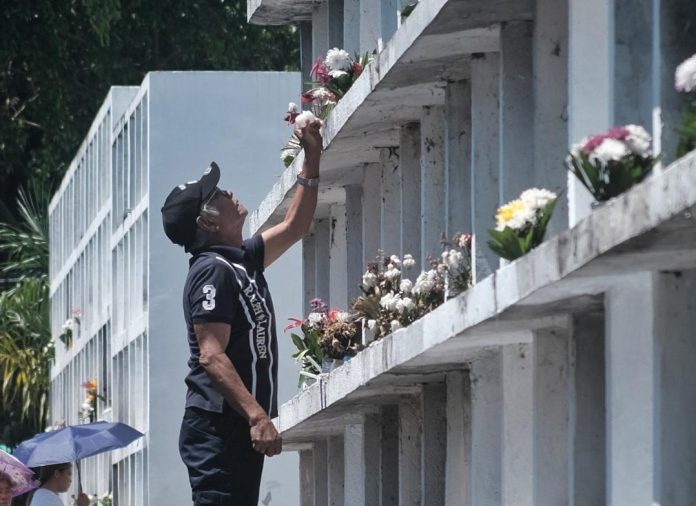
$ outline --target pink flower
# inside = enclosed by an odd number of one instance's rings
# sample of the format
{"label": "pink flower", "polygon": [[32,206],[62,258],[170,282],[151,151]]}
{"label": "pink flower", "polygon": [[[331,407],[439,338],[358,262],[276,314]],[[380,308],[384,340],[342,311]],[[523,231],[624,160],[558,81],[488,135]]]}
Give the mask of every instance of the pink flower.
{"label": "pink flower", "polygon": [[589,153],[593,152],[597,147],[601,145],[604,140],[610,137],[606,134],[591,136],[584,146],[582,147],[582,151]]}
{"label": "pink flower", "polygon": [[324,84],[330,81],[330,70],[325,64],[323,59],[319,57],[309,73],[318,81],[323,84]]}
{"label": "pink flower", "polygon": [[304,321],[296,318],[288,318],[288,320],[292,322],[284,328],[284,332],[286,332],[295,328],[303,325]]}
{"label": "pink flower", "polygon": [[357,62],[355,62],[353,63],[353,67],[354,77],[356,78],[360,76],[364,70],[361,64]]}

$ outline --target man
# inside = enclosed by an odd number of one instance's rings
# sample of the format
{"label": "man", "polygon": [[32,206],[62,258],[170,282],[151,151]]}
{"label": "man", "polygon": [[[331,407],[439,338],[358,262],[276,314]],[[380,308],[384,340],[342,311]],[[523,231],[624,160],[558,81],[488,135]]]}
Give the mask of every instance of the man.
{"label": "man", "polygon": [[265,269],[308,232],[315,212],[322,140],[319,131],[322,121],[315,119],[294,131],[303,144],[305,156],[303,168],[297,179],[297,190],[283,222],[247,240],[242,239],[243,225],[248,212],[232,193],[217,188],[220,176],[219,167],[213,162],[200,179],[174,188],[167,198],[162,210],[164,228],[168,237],[192,254],[183,300],[190,352],[186,408],[181,427],[179,445],[181,457],[188,469],[194,505],[200,505],[257,506],[264,457],[281,453],[282,439],[270,419],[277,415],[277,345],[273,305],[263,273]]}

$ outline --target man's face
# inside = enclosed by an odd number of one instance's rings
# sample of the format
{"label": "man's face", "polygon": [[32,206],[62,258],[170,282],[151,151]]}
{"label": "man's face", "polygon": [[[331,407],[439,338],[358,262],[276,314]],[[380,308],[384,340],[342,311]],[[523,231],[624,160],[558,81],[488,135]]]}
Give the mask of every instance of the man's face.
{"label": "man's face", "polygon": [[234,196],[232,192],[224,190],[216,189],[208,201],[210,205],[216,208],[220,215],[213,218],[214,222],[220,227],[220,234],[226,236],[239,233],[242,230],[248,211]]}

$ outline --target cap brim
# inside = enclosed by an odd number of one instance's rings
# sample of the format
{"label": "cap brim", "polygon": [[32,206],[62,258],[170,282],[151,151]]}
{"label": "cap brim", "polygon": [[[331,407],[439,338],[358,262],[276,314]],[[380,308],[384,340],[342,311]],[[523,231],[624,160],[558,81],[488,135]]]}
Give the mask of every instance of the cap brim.
{"label": "cap brim", "polygon": [[202,197],[204,198],[211,194],[211,193],[218,185],[220,178],[220,170],[217,164],[213,161],[203,174],[199,181],[201,185],[202,193]]}

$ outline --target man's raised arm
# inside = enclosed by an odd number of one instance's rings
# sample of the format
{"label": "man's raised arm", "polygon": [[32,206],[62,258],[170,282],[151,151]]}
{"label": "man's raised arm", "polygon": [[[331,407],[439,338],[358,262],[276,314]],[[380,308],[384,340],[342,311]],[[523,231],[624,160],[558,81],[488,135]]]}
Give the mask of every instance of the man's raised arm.
{"label": "man's raised arm", "polygon": [[316,119],[305,126],[295,130],[295,134],[300,140],[304,149],[304,161],[302,170],[298,178],[298,184],[293,199],[284,219],[281,223],[262,232],[265,252],[264,267],[268,267],[288,249],[307,234],[313,220],[317,202],[318,186],[313,183],[318,183],[320,158],[323,145],[319,130],[322,124],[320,120]]}

